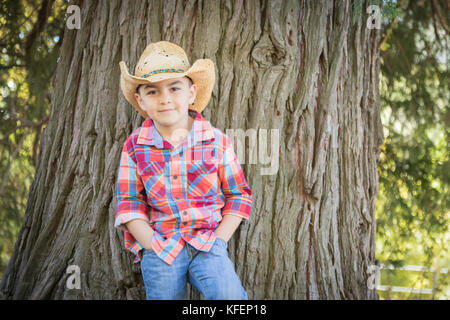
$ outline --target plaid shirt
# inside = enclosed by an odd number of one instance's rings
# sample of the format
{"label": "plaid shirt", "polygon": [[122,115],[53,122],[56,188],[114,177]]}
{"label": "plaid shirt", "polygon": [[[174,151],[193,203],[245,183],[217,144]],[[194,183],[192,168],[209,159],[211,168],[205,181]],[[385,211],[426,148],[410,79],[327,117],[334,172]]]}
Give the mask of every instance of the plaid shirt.
{"label": "plaid shirt", "polygon": [[125,248],[136,256],[134,264],[140,263],[142,246],[127,230],[125,223],[135,219],[144,219],[154,231],[151,243],[152,248],[161,259],[170,265],[183,248],[186,241],[200,251],[209,251],[216,238],[214,231],[218,226],[224,215],[229,214],[241,217],[245,220],[249,219],[252,200],[252,191],[247,183],[229,137],[213,126],[197,111],[189,109],[189,115],[195,119],[187,137],[175,148],[167,141],[163,139],[155,128],[151,118],[147,118],[141,127],[132,132],[125,142],[122,151],[117,183],[117,196],[118,202],[114,226],[124,231],[124,240]]}

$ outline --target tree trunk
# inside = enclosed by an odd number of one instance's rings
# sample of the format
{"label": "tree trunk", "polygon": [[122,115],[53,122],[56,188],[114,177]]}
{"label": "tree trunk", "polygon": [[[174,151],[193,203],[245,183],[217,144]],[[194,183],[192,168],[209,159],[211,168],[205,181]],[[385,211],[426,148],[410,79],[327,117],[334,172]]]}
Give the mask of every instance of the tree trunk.
{"label": "tree trunk", "polygon": [[[379,63],[379,30],[366,28],[367,14],[363,13],[352,25],[352,8],[348,1],[176,1],[150,1],[86,0],[78,3],[81,9],[81,29],[65,30],[63,45],[54,83],[50,119],[41,140],[37,170],[30,191],[23,225],[1,284],[1,295],[7,299],[145,299],[140,269],[132,264],[133,256],[123,248],[122,232],[113,227],[116,207],[116,181],[121,149],[126,137],[144,121],[126,101],[119,88],[119,60],[125,60],[132,73],[140,54],[148,43],[163,40],[175,42],[185,49],[192,63],[199,58],[211,58],[216,64],[216,83],[211,100],[203,115],[224,132],[228,129],[279,129],[279,150],[271,150],[271,157],[279,156],[279,169],[272,175],[261,175],[261,159],[255,164],[240,158],[247,180],[253,191],[253,205],[250,222],[240,226],[229,243],[229,252],[250,299],[378,299],[376,291],[368,287],[370,265],[375,265],[375,203],[378,190],[377,160],[383,137],[380,115],[378,85]],[[71,265],[79,266],[80,288],[69,288]],[[254,148],[246,148],[246,155],[261,155],[261,143],[258,154]],[[201,299],[199,293],[189,287],[190,299]]]}

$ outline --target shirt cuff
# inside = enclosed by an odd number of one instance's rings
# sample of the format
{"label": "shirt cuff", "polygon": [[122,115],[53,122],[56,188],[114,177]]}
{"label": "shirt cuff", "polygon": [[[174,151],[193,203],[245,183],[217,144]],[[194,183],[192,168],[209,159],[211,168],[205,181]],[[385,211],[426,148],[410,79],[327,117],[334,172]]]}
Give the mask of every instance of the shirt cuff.
{"label": "shirt cuff", "polygon": [[250,216],[252,199],[249,197],[233,197],[232,199],[228,199],[225,205],[222,210],[222,216],[227,215],[227,214],[234,215],[240,217],[242,217],[244,221],[248,221]]}
{"label": "shirt cuff", "polygon": [[139,212],[133,212],[131,213],[123,213],[119,215],[116,217],[114,227],[124,231],[128,231],[126,224],[128,222],[136,219],[140,219],[144,220],[148,223],[150,222],[148,217],[144,214]]}

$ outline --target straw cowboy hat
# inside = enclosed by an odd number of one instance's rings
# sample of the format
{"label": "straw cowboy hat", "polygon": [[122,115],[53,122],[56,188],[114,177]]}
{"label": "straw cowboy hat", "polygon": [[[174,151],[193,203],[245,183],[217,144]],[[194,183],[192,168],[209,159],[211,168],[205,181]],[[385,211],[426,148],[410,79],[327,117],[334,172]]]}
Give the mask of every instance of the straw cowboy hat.
{"label": "straw cowboy hat", "polygon": [[136,109],[144,119],[148,117],[147,113],[141,109],[134,95],[138,86],[142,84],[146,84],[172,78],[187,76],[191,78],[193,82],[197,87],[196,97],[193,104],[189,108],[194,109],[199,112],[203,110],[209,102],[215,81],[215,69],[213,61],[209,59],[197,59],[191,67],[184,49],[175,44],[167,41],[161,41],[149,44],[141,55],[135,69],[135,76],[129,74],[128,70],[124,61],[119,62],[121,72],[120,81],[120,86],[125,97]]}

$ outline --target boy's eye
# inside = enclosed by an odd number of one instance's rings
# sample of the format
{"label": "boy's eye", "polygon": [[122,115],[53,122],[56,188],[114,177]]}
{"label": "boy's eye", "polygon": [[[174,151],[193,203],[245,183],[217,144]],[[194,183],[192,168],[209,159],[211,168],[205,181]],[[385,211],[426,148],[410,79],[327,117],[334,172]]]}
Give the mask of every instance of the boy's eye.
{"label": "boy's eye", "polygon": [[[148,91],[148,94],[152,95],[156,93],[156,91],[154,90],[150,90],[152,91]],[[173,89],[175,91],[177,91],[181,89],[177,87],[172,87],[174,88],[170,88]]]}

